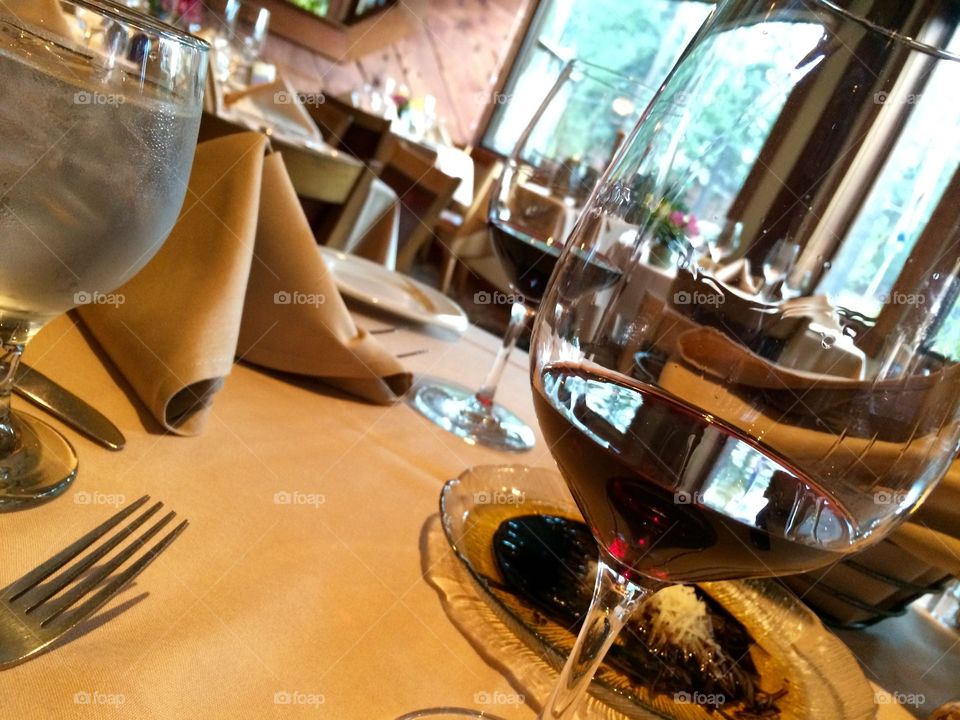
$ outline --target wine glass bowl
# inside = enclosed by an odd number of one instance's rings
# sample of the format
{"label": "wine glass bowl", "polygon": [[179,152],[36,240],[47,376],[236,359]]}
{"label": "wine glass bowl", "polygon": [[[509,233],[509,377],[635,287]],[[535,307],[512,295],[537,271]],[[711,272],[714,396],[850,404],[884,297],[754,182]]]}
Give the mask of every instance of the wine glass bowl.
{"label": "wine glass bowl", "polygon": [[114,290],[133,275],[156,253],[175,223],[184,198],[199,127],[207,48],[205,43],[143,15],[100,0],[68,0],[16,15],[7,5],[0,7],[0,68],[7,97],[17,99],[0,107],[0,139],[5,150],[0,170],[0,233],[3,239],[3,261],[0,265],[0,380],[0,507],[19,506],[61,492],[76,474],[76,458],[70,445],[43,422],[9,411],[9,395],[22,347],[49,319],[79,304],[110,302]]}
{"label": "wine glass bowl", "polygon": [[[662,583],[778,576],[827,566],[881,539],[928,495],[955,455],[960,437],[960,257],[955,232],[960,196],[960,149],[928,141],[960,132],[960,110],[945,93],[960,82],[960,12],[932,5],[917,14],[875,6],[865,18],[851,12],[852,2],[723,2],[678,64],[587,204],[561,255],[538,314],[530,352],[535,407],[545,439],[599,546],[601,558],[594,604],[543,718],[568,718],[623,618]],[[699,221],[739,238],[705,257]],[[612,264],[617,278],[599,289],[589,281],[591,262]],[[781,286],[801,289],[805,296],[785,299]],[[751,280],[759,268],[766,278],[759,294]]]}

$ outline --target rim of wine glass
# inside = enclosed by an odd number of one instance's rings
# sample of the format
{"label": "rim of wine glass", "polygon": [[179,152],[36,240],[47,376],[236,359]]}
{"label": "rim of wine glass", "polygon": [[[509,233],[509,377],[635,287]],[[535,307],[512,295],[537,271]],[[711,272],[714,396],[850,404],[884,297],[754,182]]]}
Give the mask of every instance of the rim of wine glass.
{"label": "rim of wine glass", "polygon": [[921,41],[878,24],[846,9],[833,0],[813,0],[814,3],[849,20],[861,25],[869,30],[883,35],[908,47],[942,59],[960,62],[960,54]]}
{"label": "rim of wine glass", "polygon": [[149,30],[160,36],[202,52],[208,52],[211,46],[201,38],[180,30],[149,15],[137,11],[131,8],[117,4],[109,0],[64,0],[69,4],[88,9],[92,11],[134,26],[140,29]]}

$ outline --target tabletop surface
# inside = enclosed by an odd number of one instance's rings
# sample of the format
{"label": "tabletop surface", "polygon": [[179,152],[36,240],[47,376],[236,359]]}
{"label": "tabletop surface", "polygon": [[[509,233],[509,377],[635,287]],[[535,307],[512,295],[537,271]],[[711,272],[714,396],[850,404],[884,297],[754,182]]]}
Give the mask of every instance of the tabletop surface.
{"label": "tabletop surface", "polygon": [[[150,493],[192,523],[182,537],[130,587],[53,651],[0,674],[0,718],[132,717],[141,718],[283,717],[392,718],[414,709],[442,705],[473,706],[478,693],[515,698],[517,691],[496,667],[484,660],[445,615],[438,593],[426,582],[421,549],[425,527],[435,521],[441,483],[475,464],[514,462],[554,466],[538,430],[535,450],[509,456],[469,445],[426,422],[404,404],[382,407],[359,403],[316,381],[288,378],[238,363],[216,399],[207,428],[199,438],[164,436],[69,315],[56,319],[30,344],[26,360],[96,406],[122,428],[129,442],[123,452],[111,453],[66,430],[81,459],[78,479],[62,498],[30,510],[0,515],[5,585],[113,513],[116,506]],[[412,371],[479,385],[496,348],[497,339],[473,327],[461,338],[403,327],[379,337],[394,354],[426,351],[403,360]],[[907,693],[911,671],[933,684],[958,675],[958,649],[913,648],[910,669],[899,668],[890,690]],[[536,429],[523,353],[516,353],[504,378],[499,397]],[[534,717],[531,704],[515,703],[495,708],[506,719]],[[883,649],[862,645],[867,664],[884,668]],[[370,330],[399,325],[394,319],[360,319]],[[886,678],[878,671],[869,678],[882,684]]]}

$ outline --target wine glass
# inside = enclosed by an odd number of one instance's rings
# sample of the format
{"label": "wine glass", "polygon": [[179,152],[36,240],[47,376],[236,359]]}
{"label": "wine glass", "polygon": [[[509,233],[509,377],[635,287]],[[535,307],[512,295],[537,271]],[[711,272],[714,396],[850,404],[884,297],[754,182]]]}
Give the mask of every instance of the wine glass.
{"label": "wine glass", "polygon": [[[960,211],[960,110],[952,90],[960,85],[960,12],[940,4],[860,4],[848,0],[737,0],[720,4],[673,71],[595,191],[559,260],[538,314],[531,346],[531,377],[540,429],[601,551],[596,588],[576,644],[540,717],[558,720],[572,717],[596,669],[624,623],[650,594],[666,584],[788,575],[832,564],[881,539],[927,497],[956,454],[960,437],[960,247],[956,234]],[[787,233],[800,248],[792,270],[817,297],[765,301],[719,279],[696,251],[694,233],[663,230],[674,211],[715,223],[742,222],[742,253],[757,266]],[[599,258],[621,271],[615,283],[598,291],[590,280],[590,263]],[[671,258],[669,273],[648,263],[651,242]],[[907,250],[888,256],[889,237],[904,232]],[[633,234],[619,232],[619,222],[632,224]]]}
{"label": "wine glass", "polygon": [[10,394],[25,343],[51,318],[85,302],[109,301],[110,293],[138,271],[157,252],[176,222],[185,194],[199,128],[207,50],[207,44],[144,15],[103,0],[64,0],[22,13],[19,6],[0,2],[0,68],[6,101],[0,105],[0,145],[4,148],[0,171],[0,230],[3,258],[0,275],[0,510],[28,505],[61,493],[75,477],[78,459],[68,441],[46,423],[10,409]]}
{"label": "wine glass", "polygon": [[[493,399],[510,353],[541,298],[565,240],[590,192],[653,94],[637,81],[611,70],[579,60],[567,64],[519,140],[495,188],[488,213],[494,249],[510,281],[510,293],[486,294],[490,302],[508,302],[511,307],[510,321],[495,361],[479,392],[451,382],[434,380],[419,383],[409,398],[412,406],[432,421],[468,441],[501,450],[520,451],[533,447],[534,433],[519,417]],[[597,290],[614,281],[618,273],[597,257],[589,268],[589,278]]]}
{"label": "wine glass", "polygon": [[230,41],[236,25],[237,15],[240,9],[240,0],[210,0],[204,3],[202,18],[202,26],[197,34],[204,38],[211,46],[211,70],[215,79],[219,83],[224,83],[229,79],[230,71]]}
{"label": "wine glass", "polygon": [[762,268],[763,283],[762,294],[771,299],[775,299],[777,293],[782,293],[783,285],[792,269],[800,250],[799,244],[790,240],[787,236],[777,241],[763,259]]}
{"label": "wine glass", "polygon": [[253,65],[260,56],[267,37],[271,14],[269,10],[256,4],[241,0],[238,10],[234,12],[232,25],[230,29],[230,78],[241,86],[245,86],[249,83],[250,75]]}

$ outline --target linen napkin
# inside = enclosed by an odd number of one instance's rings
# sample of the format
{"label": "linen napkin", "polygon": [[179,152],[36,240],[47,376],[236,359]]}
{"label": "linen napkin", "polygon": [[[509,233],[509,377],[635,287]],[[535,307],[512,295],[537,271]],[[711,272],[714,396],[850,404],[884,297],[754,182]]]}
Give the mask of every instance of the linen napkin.
{"label": "linen napkin", "polygon": [[242,116],[267,125],[276,130],[293,136],[310,140],[318,144],[324,144],[318,127],[304,108],[299,95],[293,91],[284,79],[278,76],[275,81],[251,86],[240,91],[223,93],[223,103],[226,113],[236,113]]}
{"label": "linen napkin", "polygon": [[279,152],[264,160],[255,260],[247,289],[237,355],[243,360],[277,370],[323,377],[329,382],[351,393],[382,404],[390,403],[409,389],[411,378],[371,335],[356,327],[321,256]]}
{"label": "linen napkin", "polygon": [[[274,369],[318,376],[372,402],[389,403],[410,386],[410,375],[371,338],[355,327],[322,262],[278,153],[267,156],[267,139],[259,133],[240,133],[199,144],[184,206],[175,228],[160,251],[131,281],[113,293],[123,303],[83,305],[79,309],[82,319],[152,414],[169,431],[183,435],[199,434],[206,422],[214,395],[220,390],[236,356]],[[245,309],[245,300],[259,304]]]}

